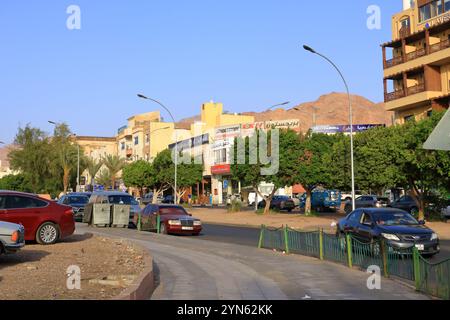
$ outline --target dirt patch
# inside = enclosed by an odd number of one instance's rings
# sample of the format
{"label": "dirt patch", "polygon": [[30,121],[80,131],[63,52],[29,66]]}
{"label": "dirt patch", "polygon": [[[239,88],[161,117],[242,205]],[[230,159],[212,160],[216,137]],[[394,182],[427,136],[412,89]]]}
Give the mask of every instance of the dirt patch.
{"label": "dirt patch", "polygon": [[[28,244],[23,250],[16,254],[7,256],[0,256],[0,300],[48,300],[109,299],[117,296],[138,277],[145,267],[145,263],[150,259],[149,254],[143,249],[126,241],[88,235],[75,235],[53,246],[42,246],[34,244]],[[68,290],[67,285],[67,268],[73,264],[81,268],[81,290]]]}
{"label": "dirt patch", "polygon": [[263,224],[272,227],[280,227],[283,225],[287,225],[292,228],[306,230],[317,230],[318,228],[322,228],[328,232],[335,232],[335,228],[330,225],[345,216],[341,214],[331,213],[323,213],[323,216],[319,217],[307,217],[303,214],[295,213],[272,213],[268,215],[261,215],[251,211],[247,211],[234,213],[230,213],[224,209],[210,209],[199,208],[189,210],[195,217],[200,219],[206,223],[218,223],[234,225],[239,225],[253,227],[259,227]]}

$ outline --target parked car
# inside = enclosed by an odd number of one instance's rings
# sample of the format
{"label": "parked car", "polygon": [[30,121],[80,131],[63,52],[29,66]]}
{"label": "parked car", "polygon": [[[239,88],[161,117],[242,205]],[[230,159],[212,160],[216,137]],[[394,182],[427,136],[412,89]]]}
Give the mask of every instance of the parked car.
{"label": "parked car", "polygon": [[152,203],[153,201],[153,193],[148,193],[146,194],[142,197],[141,202],[143,205],[147,205]]}
{"label": "parked car", "polygon": [[94,192],[91,197],[89,203],[92,204],[108,204],[115,205],[113,204],[122,205],[130,205],[130,224],[132,224],[133,220],[135,214],[140,212],[141,208],[138,202],[134,198],[134,197],[127,193],[116,191],[103,191],[101,192]]}
{"label": "parked car", "polygon": [[[390,202],[389,198],[385,197],[381,197],[374,195],[365,195],[357,198],[356,198],[355,202],[356,208],[366,208],[370,207],[383,208],[388,206]],[[352,204],[351,200],[346,202],[344,209],[347,214],[351,212],[352,210]]]}
{"label": "parked car", "polygon": [[413,198],[412,196],[406,195],[400,198],[396,201],[395,201],[388,205],[390,207],[403,210],[408,212],[412,214],[413,215],[417,215],[417,214],[419,210],[416,202]]}
{"label": "parked car", "polygon": [[406,249],[412,249],[415,245],[422,255],[432,256],[440,252],[440,248],[438,235],[432,230],[425,226],[425,222],[419,222],[409,213],[402,210],[391,208],[361,208],[354,211],[345,218],[339,221],[337,232],[339,234],[350,234],[363,243],[374,243],[378,240],[384,239],[390,247],[401,252]]}
{"label": "parked car", "polygon": [[[202,230],[202,224],[200,220],[192,217],[182,206],[161,204],[149,204],[141,211],[141,230],[154,231],[157,229],[157,216],[160,215],[160,232],[163,234],[199,235]],[[139,214],[135,213],[133,221],[134,225],[138,225]]]}
{"label": "parked car", "polygon": [[442,209],[442,214],[444,218],[446,221],[450,219],[450,199],[448,200],[447,201],[447,206]]}
{"label": "parked car", "polygon": [[[313,190],[311,197],[311,205],[313,209],[319,212],[326,210],[336,210],[340,208],[341,204],[341,195],[339,191],[335,190]],[[307,196],[305,192],[302,196],[300,200],[300,208],[304,208],[306,204],[306,198]]]}
{"label": "parked car", "polygon": [[75,230],[75,222],[73,216],[73,211],[71,207],[59,204],[53,201],[44,199],[32,194],[9,191],[0,191],[0,220],[23,225],[25,229],[25,241],[36,241],[41,244],[46,245],[53,244],[59,240],[67,237],[73,234]]}
{"label": "parked car", "polygon": [[[285,210],[289,212],[292,212],[295,208],[295,204],[293,200],[289,197],[287,196],[278,195],[273,197],[271,202],[270,205],[270,209]],[[266,200],[263,200],[259,202],[258,207],[261,208],[265,208],[266,204]]]}
{"label": "parked car", "polygon": [[[172,195],[167,195],[165,196],[164,196],[160,202],[163,204],[174,204],[174,196]],[[185,203],[183,199],[179,199],[181,204]]]}
{"label": "parked car", "polygon": [[[352,193],[351,191],[347,191],[345,192],[341,192],[341,201],[351,201],[352,199]],[[355,190],[355,198],[356,198],[363,195],[363,192],[359,190]]]}
{"label": "parked car", "polygon": [[65,195],[61,197],[58,201],[58,203],[72,207],[75,221],[80,222],[83,220],[84,215],[85,207],[89,202],[90,198],[86,195],[82,193],[70,193],[72,194]]}
{"label": "parked car", "polygon": [[24,234],[24,227],[21,225],[5,222],[0,221],[0,255],[5,254],[10,254],[15,253],[24,247],[25,243]]}

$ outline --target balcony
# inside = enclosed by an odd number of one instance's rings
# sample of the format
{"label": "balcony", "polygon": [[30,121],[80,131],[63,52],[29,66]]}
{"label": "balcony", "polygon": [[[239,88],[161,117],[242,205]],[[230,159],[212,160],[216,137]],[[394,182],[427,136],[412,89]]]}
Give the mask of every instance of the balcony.
{"label": "balcony", "polygon": [[401,57],[397,57],[387,60],[386,59],[385,68],[385,69],[390,68],[392,67],[400,64],[403,63],[403,57],[399,56]]}
{"label": "balcony", "polygon": [[420,83],[414,86],[410,87],[407,88],[407,94],[408,96],[423,92],[425,91],[425,85],[424,83]]}
{"label": "balcony", "polygon": [[385,102],[387,102],[399,99],[405,97],[405,94],[404,90],[398,90],[390,93],[386,93],[385,96]]}
{"label": "balcony", "polygon": [[443,41],[442,41],[438,43],[434,44],[430,46],[430,54],[433,53],[449,48],[450,48],[450,40],[448,39]]}

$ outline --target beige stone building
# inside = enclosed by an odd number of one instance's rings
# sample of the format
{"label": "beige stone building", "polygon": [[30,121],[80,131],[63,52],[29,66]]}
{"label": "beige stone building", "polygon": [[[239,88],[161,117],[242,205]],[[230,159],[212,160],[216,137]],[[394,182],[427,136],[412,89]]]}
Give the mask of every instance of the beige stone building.
{"label": "beige stone building", "polygon": [[448,109],[450,94],[450,0],[419,0],[415,1],[403,0],[403,10],[392,17],[392,40],[382,45],[384,74],[384,90],[386,109],[395,112],[395,123],[403,123],[411,118],[419,119],[430,115],[434,111],[441,111]]}

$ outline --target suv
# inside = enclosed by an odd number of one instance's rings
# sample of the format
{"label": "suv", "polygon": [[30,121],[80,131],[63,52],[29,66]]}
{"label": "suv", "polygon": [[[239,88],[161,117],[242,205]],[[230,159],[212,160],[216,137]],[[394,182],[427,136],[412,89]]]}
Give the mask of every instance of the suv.
{"label": "suv", "polygon": [[405,195],[396,201],[392,202],[389,206],[390,207],[403,210],[408,212],[412,214],[413,215],[417,215],[418,211],[418,207],[416,201],[411,196],[407,195]]}
{"label": "suv", "polygon": [[60,198],[57,203],[65,205],[72,207],[74,213],[74,217],[75,221],[80,222],[83,220],[84,213],[85,207],[89,202],[89,198],[87,195],[75,193],[65,195]]}
{"label": "suv", "polygon": [[[274,196],[270,204],[270,209],[286,210],[289,212],[293,212],[291,211],[295,209],[295,204],[294,202],[290,197],[286,196]],[[263,200],[259,202],[258,207],[260,208],[264,208],[266,204],[266,200]]]}
{"label": "suv", "polygon": [[[386,197],[382,197],[371,195],[366,195],[358,197],[355,201],[356,207],[357,208],[371,208],[369,207],[383,208],[388,206],[390,202],[388,198]],[[349,214],[352,210],[352,203],[348,201],[345,205],[344,209],[345,213]]]}
{"label": "suv", "polygon": [[127,193],[115,191],[105,191],[103,192],[94,192],[90,199],[89,204],[107,204],[116,205],[114,204],[121,205],[130,205],[130,222],[132,225],[133,219],[135,214],[141,213],[141,208],[138,202],[134,197]]}

